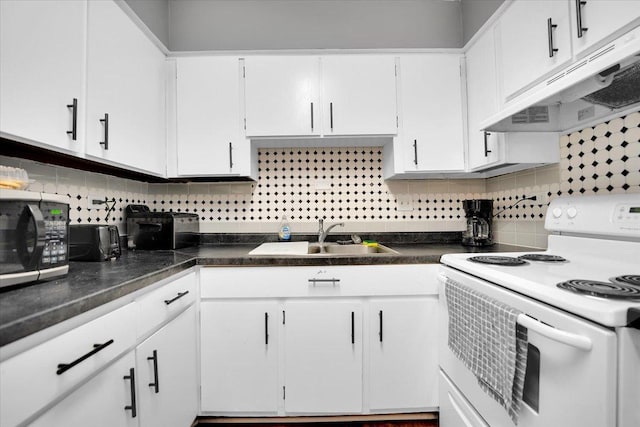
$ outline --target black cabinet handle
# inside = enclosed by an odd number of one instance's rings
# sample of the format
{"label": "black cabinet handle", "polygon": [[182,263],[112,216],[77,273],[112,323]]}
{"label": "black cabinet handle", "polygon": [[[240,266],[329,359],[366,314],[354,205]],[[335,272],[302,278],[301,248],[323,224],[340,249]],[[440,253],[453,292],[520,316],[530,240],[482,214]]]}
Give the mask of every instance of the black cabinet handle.
{"label": "black cabinet handle", "polygon": [[334,124],[333,123],[333,103],[330,103],[330,128],[333,133]]}
{"label": "black cabinet handle", "polygon": [[314,106],[313,102],[310,103],[310,107],[311,125],[311,130],[313,133],[314,127]]}
{"label": "black cabinet handle", "polygon": [[548,34],[548,45],[549,43],[548,49],[549,57],[553,57],[556,52],[558,52],[558,49],[554,47],[553,32],[554,29],[557,28],[557,25],[552,23],[552,18],[548,18],[547,22]]}
{"label": "black cabinet handle", "polygon": [[414,139],[413,147],[414,149],[414,163],[417,167],[418,163],[418,154],[417,143],[417,139]]}
{"label": "black cabinet handle", "polygon": [[232,142],[229,142],[229,168],[232,169],[233,169],[233,155],[232,150],[233,152]]}
{"label": "black cabinet handle", "polygon": [[108,150],[109,142],[109,114],[105,112],[104,118],[99,120],[104,124],[104,141],[100,142],[101,145],[103,145],[105,150]]}
{"label": "black cabinet handle", "polygon": [[484,131],[484,156],[488,158],[488,154],[492,152],[492,151],[488,149],[488,137],[492,134],[489,132]]}
{"label": "black cabinet handle", "polygon": [[383,342],[383,312],[381,309],[379,312],[379,341],[382,342]]}
{"label": "black cabinet handle", "polygon": [[68,108],[72,109],[72,130],[67,132],[68,135],[71,135],[72,140],[76,141],[77,139],[77,113],[78,111],[77,98],[73,98],[73,100],[72,104],[68,104],[67,107]]}
{"label": "black cabinet handle", "polygon": [[94,344],[94,349],[84,355],[73,361],[69,363],[62,363],[58,364],[56,374],[60,375],[65,372],[87,359],[115,342],[111,339],[103,344]]}
{"label": "black cabinet handle", "polygon": [[583,37],[583,32],[587,32],[588,28],[582,26],[582,6],[586,5],[587,2],[582,0],[575,0],[576,9],[577,31],[577,35],[578,39]]}
{"label": "black cabinet handle", "polygon": [[131,404],[124,407],[125,410],[130,410],[132,418],[135,418],[137,415],[136,403],[135,380],[135,372],[134,368],[130,368],[129,375],[126,375],[122,378],[125,380],[130,380]]}
{"label": "black cabinet handle", "polygon": [[354,344],[355,342],[355,314],[352,310],[351,315],[351,343]]}
{"label": "black cabinet handle", "polygon": [[185,291],[183,292],[179,292],[176,297],[173,298],[169,300],[164,300],[164,304],[169,305],[181,298],[188,294],[189,292],[190,291]]}
{"label": "black cabinet handle", "polygon": [[269,317],[267,312],[265,312],[264,317],[265,321],[264,326],[265,324],[265,343],[267,346],[269,342],[268,323],[268,317]]}
{"label": "black cabinet handle", "polygon": [[154,378],[154,382],[148,384],[149,387],[154,387],[155,393],[159,393],[159,384],[158,365],[158,361],[157,350],[153,350],[153,354],[151,357],[147,357],[148,362],[149,361],[153,361]]}

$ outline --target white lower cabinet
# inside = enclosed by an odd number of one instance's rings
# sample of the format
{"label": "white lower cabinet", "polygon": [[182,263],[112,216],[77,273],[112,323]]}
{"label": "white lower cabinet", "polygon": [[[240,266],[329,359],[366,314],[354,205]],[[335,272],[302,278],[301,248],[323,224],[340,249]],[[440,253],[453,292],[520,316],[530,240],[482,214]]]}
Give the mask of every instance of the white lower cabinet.
{"label": "white lower cabinet", "polygon": [[206,412],[223,412],[273,414],[277,413],[280,396],[278,385],[278,322],[279,305],[274,301],[269,300],[253,301],[203,301],[201,305],[201,409]]}
{"label": "white lower cabinet", "polygon": [[362,413],[362,305],[358,300],[299,300],[287,301],[284,305],[285,320],[284,325],[285,344],[284,385],[285,413]]}
{"label": "white lower cabinet", "polygon": [[[218,267],[201,269],[201,414],[222,416],[364,414],[372,413],[415,412],[437,409],[436,311],[437,305],[437,264],[429,265],[286,267]],[[383,313],[381,343],[379,311]]]}
{"label": "white lower cabinet", "polygon": [[437,396],[438,392],[438,363],[435,343],[437,342],[437,318],[438,300],[434,297],[403,297],[399,298],[380,298],[372,299],[369,304],[369,352],[370,356],[369,377],[369,407],[374,412],[392,411],[390,412],[427,410],[437,410],[438,402]]}
{"label": "white lower cabinet", "polygon": [[197,398],[196,339],[196,308],[192,306],[139,345],[135,351],[137,372],[138,400],[138,411],[141,427],[172,426],[189,426],[193,421],[197,412]]}
{"label": "white lower cabinet", "polygon": [[73,426],[118,427],[133,427],[138,425],[135,397],[135,378],[136,374],[134,353],[130,352],[108,368],[69,395],[30,425],[34,427]]}

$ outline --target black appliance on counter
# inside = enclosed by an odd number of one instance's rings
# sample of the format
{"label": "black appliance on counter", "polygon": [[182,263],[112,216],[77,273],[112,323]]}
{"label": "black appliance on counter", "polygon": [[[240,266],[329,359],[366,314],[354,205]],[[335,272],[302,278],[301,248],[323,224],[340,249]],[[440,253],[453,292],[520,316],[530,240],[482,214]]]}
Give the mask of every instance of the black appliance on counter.
{"label": "black appliance on counter", "polygon": [[69,196],[20,190],[2,189],[0,193],[0,288],[54,278],[66,275],[69,269],[68,260]]}
{"label": "black appliance on counter", "polygon": [[119,258],[121,254],[120,240],[119,233],[117,226],[111,225],[82,224],[80,225],[71,225],[69,239],[69,254],[70,260],[79,261],[105,261]]}
{"label": "black appliance on counter", "polygon": [[129,249],[175,249],[197,245],[199,241],[199,216],[194,213],[168,212],[152,212],[147,205],[128,205],[126,209],[127,235],[127,245]]}
{"label": "black appliance on counter", "polygon": [[493,200],[489,199],[470,199],[468,200],[463,200],[463,208],[465,212],[466,222],[466,228],[462,236],[462,244],[466,246],[488,246],[493,245],[492,227],[493,205]]}

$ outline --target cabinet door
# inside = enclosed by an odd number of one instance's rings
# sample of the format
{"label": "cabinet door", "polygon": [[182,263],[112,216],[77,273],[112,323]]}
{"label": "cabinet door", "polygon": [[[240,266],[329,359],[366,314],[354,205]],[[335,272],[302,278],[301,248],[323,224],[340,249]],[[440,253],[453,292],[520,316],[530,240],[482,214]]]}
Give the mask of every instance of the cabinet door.
{"label": "cabinet door", "polygon": [[438,408],[438,390],[437,327],[437,312],[438,304],[436,298],[407,297],[403,298],[372,299],[369,305],[369,334],[370,350],[369,395],[370,409],[375,412],[392,411],[414,411]]}
{"label": "cabinet door", "polygon": [[362,411],[362,311],[360,302],[345,300],[303,300],[285,302],[285,363],[284,370],[285,392],[285,412],[290,414],[297,413],[358,413]]}
{"label": "cabinet door", "polygon": [[400,133],[403,144],[406,171],[460,171],[464,169],[464,147],[461,73],[460,68],[460,55],[419,55],[405,56],[401,57],[399,84],[400,90],[401,128]]}
{"label": "cabinet door", "polygon": [[500,59],[499,66],[502,72],[503,90],[504,97],[508,99],[531,83],[567,63],[571,58],[570,22],[569,17],[569,5],[567,1],[547,0],[530,1],[526,0],[517,0],[511,5],[500,18],[498,25],[500,36]]}
{"label": "cabinet door", "polygon": [[107,162],[163,176],[166,169],[165,107],[165,56],[113,1],[91,1],[89,5],[89,31],[87,45],[88,58],[87,63],[88,94],[86,151],[88,155]]}
{"label": "cabinet door", "polygon": [[472,171],[496,164],[500,159],[501,150],[497,133],[486,134],[479,126],[482,121],[498,111],[498,103],[497,80],[494,35],[493,30],[487,30],[465,54],[466,64],[468,142],[468,169]]}
{"label": "cabinet door", "polygon": [[207,176],[248,174],[250,167],[249,142],[241,136],[240,76],[241,66],[238,57],[189,57],[177,59],[177,170],[179,176]]}
{"label": "cabinet door", "polygon": [[319,92],[319,58],[315,56],[271,56],[267,57],[249,57],[245,59],[245,98],[246,136],[286,136],[319,135],[321,126],[319,119],[320,115]]}
{"label": "cabinet door", "polygon": [[19,137],[66,151],[84,152],[81,110],[76,111],[76,135],[70,134],[73,128],[73,100],[76,99],[78,108],[84,111],[84,46],[86,22],[86,1],[6,1],[0,1],[0,130],[5,137]]}
{"label": "cabinet door", "polygon": [[322,64],[323,134],[328,135],[347,135],[370,134],[391,135],[397,133],[397,120],[395,58],[389,55],[385,56],[374,56],[362,55],[358,56],[336,55],[322,57]]}
{"label": "cabinet door", "polygon": [[[586,2],[574,1],[570,1],[571,5],[572,29],[574,48],[574,53],[579,54],[587,50],[597,44],[601,41],[639,18],[640,18],[640,3],[636,0],[590,0]],[[580,24],[582,30],[579,30],[578,24]]]}
{"label": "cabinet door", "polygon": [[134,397],[137,381],[132,385],[136,375],[134,354],[130,352],[125,356],[57,404],[29,425],[33,427],[74,426],[119,427],[134,427],[138,425],[139,406]]}
{"label": "cabinet door", "polygon": [[139,407],[141,427],[170,426],[189,426],[197,414],[197,406],[196,333],[196,325],[195,308],[192,306],[138,346],[136,350],[136,362],[139,378]]}
{"label": "cabinet door", "polygon": [[277,324],[278,304],[270,301],[259,302],[241,301],[206,301],[201,303],[201,409],[205,412],[277,413],[280,391],[278,387],[278,339]]}

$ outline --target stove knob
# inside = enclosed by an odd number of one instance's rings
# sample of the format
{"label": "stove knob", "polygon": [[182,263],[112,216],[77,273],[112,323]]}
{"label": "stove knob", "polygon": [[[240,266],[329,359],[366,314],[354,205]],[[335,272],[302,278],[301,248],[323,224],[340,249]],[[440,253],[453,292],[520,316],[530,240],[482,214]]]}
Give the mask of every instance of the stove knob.
{"label": "stove knob", "polygon": [[569,207],[567,210],[567,214],[569,218],[575,218],[578,212],[576,208],[574,207]]}
{"label": "stove knob", "polygon": [[555,218],[557,218],[561,217],[562,213],[562,209],[558,207],[557,207],[553,209],[552,213]]}

